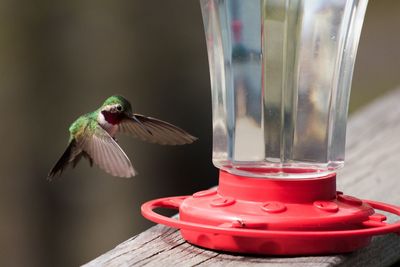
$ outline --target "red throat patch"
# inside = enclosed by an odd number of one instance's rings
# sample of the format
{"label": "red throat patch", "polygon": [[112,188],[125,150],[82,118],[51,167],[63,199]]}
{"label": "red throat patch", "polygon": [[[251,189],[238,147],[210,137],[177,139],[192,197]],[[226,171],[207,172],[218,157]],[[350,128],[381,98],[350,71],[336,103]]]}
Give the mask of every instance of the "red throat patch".
{"label": "red throat patch", "polygon": [[107,122],[113,125],[119,124],[123,118],[123,115],[120,113],[113,113],[106,111],[101,111],[104,117]]}

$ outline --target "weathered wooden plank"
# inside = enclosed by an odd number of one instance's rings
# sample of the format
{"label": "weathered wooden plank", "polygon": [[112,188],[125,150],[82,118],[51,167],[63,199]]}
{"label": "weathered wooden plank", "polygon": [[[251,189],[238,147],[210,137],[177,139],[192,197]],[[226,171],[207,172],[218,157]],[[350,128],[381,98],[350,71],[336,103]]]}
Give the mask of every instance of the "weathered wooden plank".
{"label": "weathered wooden plank", "polygon": [[[339,255],[310,257],[253,257],[223,253],[203,249],[190,245],[180,237],[179,231],[163,226],[157,225],[119,245],[115,248],[90,262],[85,266],[231,266],[299,266],[303,267],[312,266],[388,266],[400,260],[400,237],[394,234],[376,237],[370,246],[353,253]],[[372,199],[400,205],[400,104],[400,89],[390,93],[353,115],[349,121],[348,128],[346,166],[338,175],[338,188],[349,194],[368,199]],[[389,216],[389,221],[399,220],[394,216]]]}

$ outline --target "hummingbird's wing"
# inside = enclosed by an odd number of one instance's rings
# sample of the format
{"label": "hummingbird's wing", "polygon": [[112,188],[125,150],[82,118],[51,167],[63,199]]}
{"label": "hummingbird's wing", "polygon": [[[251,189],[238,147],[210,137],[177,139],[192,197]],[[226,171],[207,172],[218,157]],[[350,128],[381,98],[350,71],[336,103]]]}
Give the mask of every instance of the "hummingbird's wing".
{"label": "hummingbird's wing", "polygon": [[83,149],[101,169],[114,176],[123,177],[131,177],[137,174],[132,165],[128,157],[120,147],[115,141],[104,129],[97,125],[93,133],[94,134],[83,134],[82,146]]}
{"label": "hummingbird's wing", "polygon": [[182,129],[164,121],[157,119],[149,117],[144,116],[139,114],[133,114],[131,118],[127,118],[123,119],[119,125],[119,131],[139,138],[145,141],[165,145],[178,145],[189,144],[198,139],[191,135]]}

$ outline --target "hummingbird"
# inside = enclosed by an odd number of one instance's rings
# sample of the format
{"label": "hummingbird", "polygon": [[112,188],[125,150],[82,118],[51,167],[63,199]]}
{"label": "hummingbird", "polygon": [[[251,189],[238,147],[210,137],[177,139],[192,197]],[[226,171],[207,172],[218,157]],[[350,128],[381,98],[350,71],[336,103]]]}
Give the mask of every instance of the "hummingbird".
{"label": "hummingbird", "polygon": [[130,102],[123,97],[118,95],[114,95],[106,99],[99,109],[81,116],[73,122],[69,129],[70,136],[67,148],[51,170],[48,175],[49,180],[60,174],[71,164],[73,168],[78,164],[82,157],[89,161],[91,167],[94,163],[106,172],[113,176],[122,177],[131,177],[136,175],[137,173],[128,157],[118,144],[115,136],[119,133],[124,133],[148,142],[164,145],[180,145],[193,143],[197,138],[191,135],[182,129],[167,122],[157,119],[138,114],[132,112],[132,108]]}

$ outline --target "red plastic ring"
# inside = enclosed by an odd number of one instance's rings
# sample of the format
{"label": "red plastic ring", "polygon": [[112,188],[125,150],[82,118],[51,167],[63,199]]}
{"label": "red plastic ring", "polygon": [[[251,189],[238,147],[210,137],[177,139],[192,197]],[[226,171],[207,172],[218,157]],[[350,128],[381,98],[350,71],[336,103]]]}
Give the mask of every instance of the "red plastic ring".
{"label": "red plastic ring", "polygon": [[[177,205],[168,205],[168,203],[180,203],[181,201],[190,196],[180,196],[178,197],[173,197],[157,199],[144,203],[141,208],[142,215],[149,220],[166,225],[173,228],[188,230],[199,231],[229,235],[252,237],[278,237],[284,235],[288,237],[312,238],[333,237],[349,237],[353,236],[364,237],[391,233],[395,232],[400,233],[400,221],[390,224],[373,228],[350,230],[320,231],[291,231],[269,230],[263,230],[240,228],[226,228],[217,226],[207,225],[182,221],[158,214],[153,211],[156,208],[169,208],[178,209]],[[400,216],[400,207],[376,201],[362,200],[366,203],[376,209],[388,212]]]}

